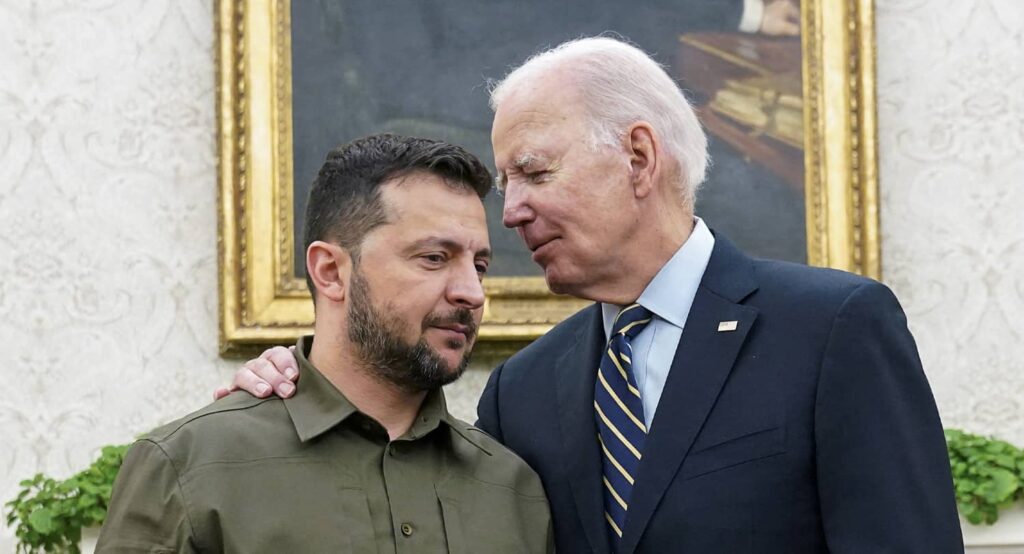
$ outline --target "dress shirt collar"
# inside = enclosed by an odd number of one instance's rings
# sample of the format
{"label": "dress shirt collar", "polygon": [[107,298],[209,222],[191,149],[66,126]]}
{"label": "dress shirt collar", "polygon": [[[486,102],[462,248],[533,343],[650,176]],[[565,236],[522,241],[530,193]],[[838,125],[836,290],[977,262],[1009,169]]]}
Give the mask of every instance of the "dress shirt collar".
{"label": "dress shirt collar", "polygon": [[[655,276],[644,290],[637,302],[662,319],[679,328],[683,328],[698,288],[714,247],[715,238],[701,218],[695,217],[693,230],[685,242]],[[612,304],[602,303],[602,313],[606,338],[610,337],[615,317],[622,307]]]}

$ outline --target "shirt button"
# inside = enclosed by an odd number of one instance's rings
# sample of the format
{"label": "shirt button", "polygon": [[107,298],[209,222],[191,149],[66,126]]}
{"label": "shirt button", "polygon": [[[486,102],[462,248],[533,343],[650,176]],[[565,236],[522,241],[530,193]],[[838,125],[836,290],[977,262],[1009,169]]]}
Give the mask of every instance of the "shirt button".
{"label": "shirt button", "polygon": [[400,527],[402,534],[407,537],[412,535],[414,531],[413,526],[409,523],[402,523]]}

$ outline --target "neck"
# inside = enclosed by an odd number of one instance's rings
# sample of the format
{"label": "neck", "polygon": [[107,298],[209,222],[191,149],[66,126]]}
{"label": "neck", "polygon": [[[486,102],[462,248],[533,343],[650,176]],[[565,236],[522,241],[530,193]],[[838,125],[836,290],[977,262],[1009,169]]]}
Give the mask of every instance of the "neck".
{"label": "neck", "polygon": [[658,223],[643,226],[640,233],[627,243],[644,247],[632,249],[620,256],[621,266],[630,270],[617,278],[605,280],[598,284],[593,291],[586,291],[580,296],[593,301],[621,305],[627,305],[636,301],[654,278],[691,235],[694,227],[693,214],[686,214],[682,218],[677,213],[667,217],[657,218]]}
{"label": "neck", "polygon": [[408,391],[380,378],[359,359],[350,343],[334,334],[322,331],[319,324],[315,328],[315,338],[308,359],[359,411],[372,418],[385,428],[392,441],[405,434],[413,424],[427,393],[423,391]]}

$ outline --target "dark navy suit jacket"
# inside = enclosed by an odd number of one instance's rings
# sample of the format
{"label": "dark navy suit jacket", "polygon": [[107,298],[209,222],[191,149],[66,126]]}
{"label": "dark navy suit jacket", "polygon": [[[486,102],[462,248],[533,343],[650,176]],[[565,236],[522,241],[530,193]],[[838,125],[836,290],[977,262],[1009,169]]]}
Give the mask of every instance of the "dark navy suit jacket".
{"label": "dark navy suit jacket", "polygon": [[[674,553],[879,553],[883,552],[962,553],[963,549],[946,449],[938,413],[904,315],[890,289],[874,281],[844,272],[749,258],[719,235],[680,341],[647,441],[623,532],[621,552]],[[599,305],[577,313],[494,370],[480,401],[478,425],[516,452],[540,474],[551,504],[559,553],[610,552],[603,514],[600,459],[593,406],[594,380],[605,338]],[[717,331],[721,321],[738,321],[736,331]]]}

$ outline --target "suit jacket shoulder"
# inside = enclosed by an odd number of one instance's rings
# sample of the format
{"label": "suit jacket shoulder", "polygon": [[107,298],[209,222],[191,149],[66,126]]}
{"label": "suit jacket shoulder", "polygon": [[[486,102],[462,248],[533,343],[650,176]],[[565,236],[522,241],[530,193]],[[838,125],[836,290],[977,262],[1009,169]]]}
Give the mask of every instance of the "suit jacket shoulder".
{"label": "suit jacket shoulder", "polygon": [[577,312],[561,322],[532,343],[509,358],[502,366],[522,366],[531,367],[550,359],[553,353],[564,351],[567,346],[572,345],[586,334],[592,331],[595,325],[602,325],[600,305],[596,303]]}

